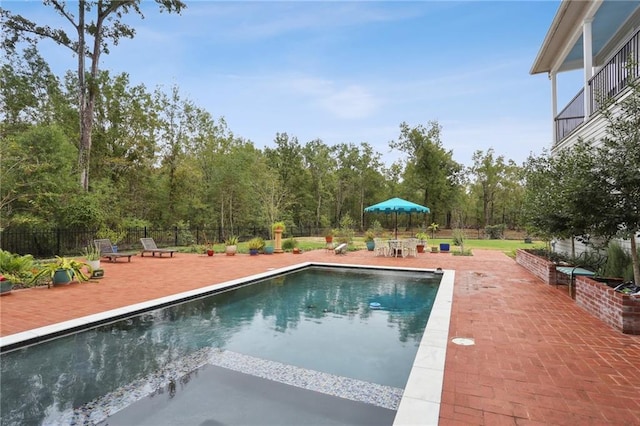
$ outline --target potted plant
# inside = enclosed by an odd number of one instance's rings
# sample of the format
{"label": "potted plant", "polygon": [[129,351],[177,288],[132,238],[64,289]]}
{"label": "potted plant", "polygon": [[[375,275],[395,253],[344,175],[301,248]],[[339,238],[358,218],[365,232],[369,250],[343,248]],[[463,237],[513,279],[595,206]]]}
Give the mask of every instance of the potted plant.
{"label": "potted plant", "polygon": [[424,250],[427,244],[428,235],[426,233],[422,232],[418,232],[416,235],[417,240],[418,238],[417,251],[419,253],[424,253]]}
{"label": "potted plant", "polygon": [[112,249],[115,254],[118,250],[118,243],[125,239],[127,234],[127,230],[116,231],[106,227],[102,227],[97,233],[97,239],[109,239],[112,244]]}
{"label": "potted plant", "polygon": [[333,229],[329,229],[324,235],[326,243],[329,244],[333,242],[334,231]]}
{"label": "potted plant", "polygon": [[373,231],[372,230],[368,230],[365,234],[364,240],[366,244],[368,252],[369,251],[373,251],[375,247],[375,243],[374,241],[375,235]]}
{"label": "potted plant", "polygon": [[0,275],[4,276],[4,282],[1,286],[5,292],[11,291],[14,286],[21,286],[31,281],[33,276],[34,262],[32,255],[25,255],[23,256],[0,249]]}
{"label": "potted plant", "polygon": [[272,229],[274,232],[278,232],[283,233],[286,231],[286,226],[284,222],[282,221],[277,221],[279,222],[274,222],[272,225]]}
{"label": "potted plant", "polygon": [[434,239],[435,237],[435,235],[438,231],[439,226],[436,222],[432,223],[426,228],[431,232],[431,238]]}
{"label": "potted plant", "polygon": [[234,235],[230,235],[225,241],[225,252],[227,256],[231,256],[235,255],[237,251],[238,237]]}
{"label": "potted plant", "polygon": [[274,246],[270,244],[264,246],[263,251],[264,254],[273,254],[274,252]]}
{"label": "potted plant", "polygon": [[87,245],[84,249],[84,254],[87,264],[91,266],[92,270],[100,269],[100,258],[101,254],[98,248],[93,245]]}
{"label": "potted plant", "polygon": [[248,246],[250,255],[256,255],[258,254],[260,250],[262,250],[265,245],[265,243],[263,239],[259,237],[255,237],[248,241]]}
{"label": "potted plant", "polygon": [[48,277],[53,285],[63,284],[67,284],[75,279],[79,281],[88,281],[93,271],[90,265],[84,262],[73,259],[57,256],[55,261],[41,265],[39,270],[33,277],[32,282],[34,282],[41,277]]}
{"label": "potted plant", "polygon": [[12,289],[13,285],[12,281],[8,275],[6,276],[2,274],[0,274],[0,295],[4,295],[10,293]]}

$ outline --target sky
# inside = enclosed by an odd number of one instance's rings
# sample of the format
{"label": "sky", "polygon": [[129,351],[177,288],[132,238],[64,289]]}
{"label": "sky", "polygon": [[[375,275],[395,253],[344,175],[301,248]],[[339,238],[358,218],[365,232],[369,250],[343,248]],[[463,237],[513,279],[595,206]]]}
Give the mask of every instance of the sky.
{"label": "sky", "polygon": [[[132,85],[145,84],[149,91],[176,85],[182,94],[217,119],[223,117],[234,135],[252,141],[258,148],[273,147],[276,133],[286,133],[303,144],[317,138],[328,144],[368,142],[388,165],[406,155],[389,149],[389,142],[398,139],[402,121],[412,127],[436,121],[442,126],[441,139],[444,149],[452,151],[454,160],[469,167],[474,151],[494,149],[495,154],[522,165],[530,154],[538,155],[552,146],[551,84],[547,76],[528,74],[561,1],[330,1],[188,1],[181,15],[161,13],[154,1],[143,0],[144,19],[134,14],[124,18],[137,31],[134,39],[123,39],[101,58],[100,67],[114,75],[127,72]],[[2,7],[34,21],[57,27],[65,25],[62,18],[39,1],[3,0]],[[40,52],[58,75],[75,68],[75,59],[68,49],[47,41],[40,43]],[[558,79],[558,106],[560,110],[579,91],[580,79],[569,74]]]}

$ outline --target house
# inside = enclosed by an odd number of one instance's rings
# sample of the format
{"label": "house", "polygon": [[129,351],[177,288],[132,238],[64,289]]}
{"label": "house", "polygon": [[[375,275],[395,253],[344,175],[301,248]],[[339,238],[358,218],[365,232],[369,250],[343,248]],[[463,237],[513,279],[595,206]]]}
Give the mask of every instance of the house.
{"label": "house", "polygon": [[[614,100],[612,108],[629,94],[627,83],[629,71],[629,59],[633,58],[633,65],[638,73],[640,54],[640,1],[600,0],[581,1],[562,0],[531,69],[530,74],[548,73],[551,87],[552,145],[551,154],[573,145],[580,139],[597,144],[606,136],[607,120],[598,110],[606,98]],[[583,87],[568,104],[560,109],[557,102],[559,73],[581,70]],[[556,248],[567,253],[571,244],[562,240]],[[622,246],[630,247],[627,240]]]}

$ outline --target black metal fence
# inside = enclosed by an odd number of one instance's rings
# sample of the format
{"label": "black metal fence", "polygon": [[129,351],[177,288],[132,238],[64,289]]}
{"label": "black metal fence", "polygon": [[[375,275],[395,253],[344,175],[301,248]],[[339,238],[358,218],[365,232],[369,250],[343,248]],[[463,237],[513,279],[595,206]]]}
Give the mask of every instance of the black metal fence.
{"label": "black metal fence", "polygon": [[[6,229],[0,233],[0,248],[4,250],[22,255],[31,254],[37,258],[46,258],[58,255],[78,255],[83,252],[83,248],[91,244],[93,240],[101,237],[97,230],[62,229],[58,228],[47,228],[43,229],[17,230]],[[153,238],[159,247],[175,247],[197,245],[220,242],[224,241],[225,237],[232,234],[238,236],[241,242],[257,236],[269,239],[269,229],[256,227],[237,229],[232,231],[220,228],[185,228],[159,229],[143,227],[114,230],[114,234],[119,235],[123,238],[116,242],[120,250],[136,250],[141,248],[140,238]],[[315,228],[289,227],[286,236],[294,236],[299,237],[323,235],[323,230]]]}

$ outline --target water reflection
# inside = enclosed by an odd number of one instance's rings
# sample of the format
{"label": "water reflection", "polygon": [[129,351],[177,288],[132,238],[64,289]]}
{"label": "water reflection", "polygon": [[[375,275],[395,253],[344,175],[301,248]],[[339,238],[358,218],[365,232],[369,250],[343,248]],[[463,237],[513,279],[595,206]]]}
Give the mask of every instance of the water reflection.
{"label": "water reflection", "polygon": [[[230,347],[235,351],[249,353],[324,371],[333,369],[332,365],[315,364],[315,360],[291,358],[291,353],[302,354],[337,353],[342,362],[362,364],[362,358],[371,358],[379,345],[385,345],[385,351],[404,351],[400,361],[388,360],[391,365],[412,360],[430,311],[439,280],[418,273],[376,272],[314,268],[220,294],[180,304],[5,354],[0,357],[0,400],[1,424],[41,424],[60,417],[63,412],[71,410],[133,381],[149,375],[168,364],[202,348],[213,347],[221,348]],[[390,331],[374,327],[383,317],[398,343],[379,341],[369,348],[371,338],[382,339]],[[190,380],[188,375],[164,389],[171,397]],[[351,326],[358,327],[346,342],[334,342]],[[345,375],[355,369],[353,365],[347,368],[337,367],[332,373]],[[386,352],[377,356],[383,358],[397,356],[397,352]],[[370,309],[370,302],[380,303],[381,310]],[[323,355],[321,362],[333,363],[332,357]],[[360,351],[349,355],[349,345]],[[300,345],[300,350],[291,351],[291,345]],[[380,367],[380,361],[376,359],[371,364]]]}

